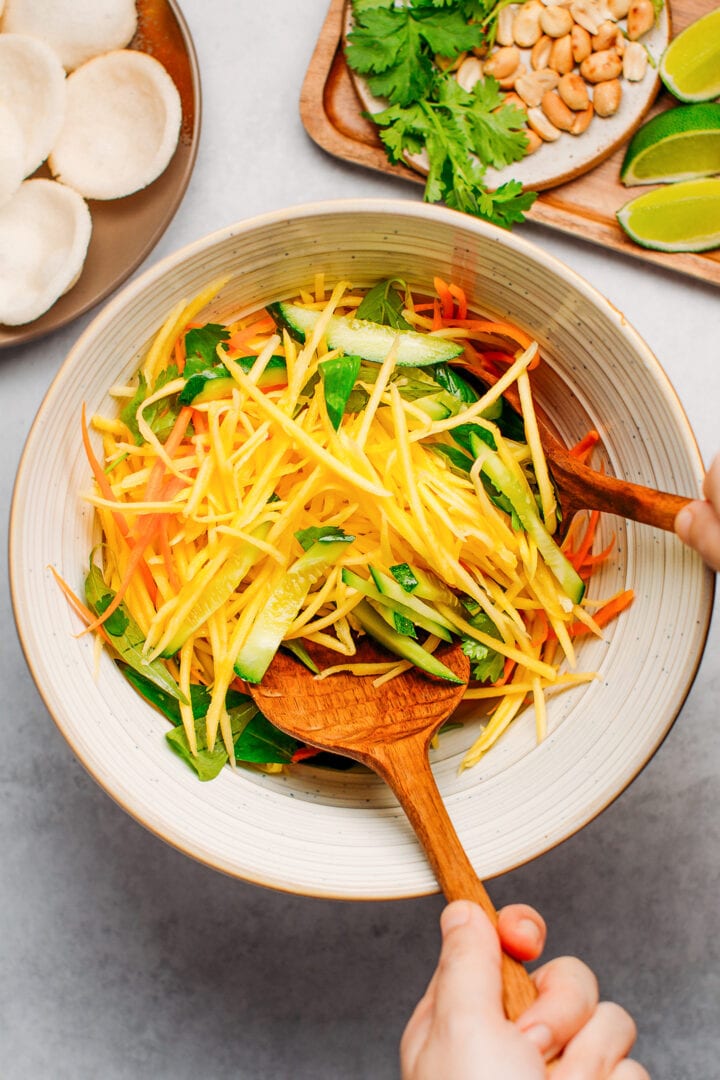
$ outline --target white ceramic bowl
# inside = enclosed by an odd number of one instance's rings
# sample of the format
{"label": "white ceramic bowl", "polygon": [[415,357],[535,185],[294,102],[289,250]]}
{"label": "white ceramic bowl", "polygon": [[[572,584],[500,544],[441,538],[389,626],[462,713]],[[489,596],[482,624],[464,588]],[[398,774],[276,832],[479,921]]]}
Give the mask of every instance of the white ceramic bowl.
{"label": "white ceramic bowl", "polygon": [[[250,310],[311,284],[316,270],[363,286],[390,275],[429,287],[435,274],[464,286],[477,309],[515,320],[536,334],[547,362],[538,395],[568,440],[595,426],[602,436],[606,469],[622,477],[687,494],[698,492],[703,469],[691,430],[661,366],[622,315],[575,274],[518,237],[443,208],[394,201],[347,201],[297,207],[240,223],[199,241],[159,263],[123,290],[93,321],[67,357],[34,422],[19,470],[11,520],[11,580],[17,623],[29,665],[50,712],[82,763],[113,798],[154,833],[205,863],[239,877],[292,892],[349,898],[404,897],[436,890],[431,872],[393,798],[376,778],[360,773],[331,773],[305,766],[280,777],[228,768],[212,783],[202,784],[165,745],[166,721],[140,699],[105,656],[96,672],[92,641],[76,637],[79,625],[50,575],[50,565],[78,589],[92,542],[92,515],[79,496],[91,483],[81,444],[79,417],[83,400],[89,412],[112,409],[107,388],[135,371],[143,349],[175,303],[227,272],[233,275],[210,315]],[[625,788],[657,749],[683,704],[702,653],[711,611],[713,578],[673,536],[610,517],[602,525],[602,540],[616,532],[617,552],[591,585],[598,596],[632,586],[637,600],[600,641],[590,640],[580,649],[580,667],[599,671],[600,679],[550,699],[548,739],[536,747],[532,709],[526,712],[476,768],[459,774],[458,765],[478,726],[446,734],[434,759],[436,776],[461,838],[480,876],[488,879],[540,854],[587,823]]]}

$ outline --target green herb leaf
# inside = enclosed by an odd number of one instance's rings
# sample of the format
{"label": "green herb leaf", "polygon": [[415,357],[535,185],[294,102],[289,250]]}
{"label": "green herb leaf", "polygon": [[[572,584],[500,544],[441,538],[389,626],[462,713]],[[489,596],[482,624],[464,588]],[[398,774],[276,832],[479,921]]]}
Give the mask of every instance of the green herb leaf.
{"label": "green herb leaf", "polygon": [[224,325],[209,323],[202,327],[189,330],[185,336],[185,347],[186,359],[184,374],[188,377],[198,372],[215,367],[218,363],[217,346],[230,338],[230,333]]}
{"label": "green herb leaf", "polygon": [[469,23],[464,13],[455,6],[438,9],[430,3],[398,6],[372,6],[355,1],[353,5],[354,26],[348,36],[347,61],[352,69],[367,77],[370,88],[375,95],[395,104],[406,105],[427,95],[431,88],[434,77],[433,60],[435,53],[453,59],[462,52],[480,44],[484,37],[480,25]]}
{"label": "green herb leaf", "polygon": [[406,592],[411,593],[417,588],[419,583],[417,578],[408,563],[396,564],[390,567],[390,572],[396,580]]}
{"label": "green herb leaf", "polygon": [[[476,681],[493,683],[502,676],[504,668],[504,656],[488,646],[468,636],[462,636],[462,649],[471,661],[471,676]],[[492,637],[500,639],[496,626],[485,612],[479,610],[468,620],[475,628]]]}
{"label": "green herb leaf", "polygon": [[[108,636],[110,645],[121,659],[133,669],[165,693],[178,700],[185,701],[184,696],[161,659],[149,661],[143,652],[145,638],[140,627],[131,616],[125,605],[121,603],[113,614],[105,620],[104,627]],[[106,585],[100,568],[92,563],[85,581],[85,596],[88,607],[97,615],[101,615],[113,600],[114,594]]]}
{"label": "green herb leaf", "polygon": [[341,528],[334,526],[329,525],[325,526],[312,526],[305,529],[297,531],[294,535],[304,550],[307,551],[316,542],[329,542],[344,541],[349,543],[354,541],[356,537],[346,534]]}
{"label": "green herb leaf", "polygon": [[378,282],[365,296],[358,307],[356,313],[357,317],[392,327],[401,330],[408,330],[413,329],[402,314],[405,303],[404,298],[394,285],[398,284],[404,287],[404,283],[393,279]]}
{"label": "green herb leaf", "polygon": [[275,728],[260,712],[248,723],[234,744],[235,757],[239,761],[255,763],[276,763],[285,764],[289,763],[295,750],[302,744]]}
{"label": "green herb leaf", "polygon": [[318,367],[320,371],[328,416],[335,430],[339,428],[349,399],[360,371],[361,361],[360,356],[343,355],[319,363]]}

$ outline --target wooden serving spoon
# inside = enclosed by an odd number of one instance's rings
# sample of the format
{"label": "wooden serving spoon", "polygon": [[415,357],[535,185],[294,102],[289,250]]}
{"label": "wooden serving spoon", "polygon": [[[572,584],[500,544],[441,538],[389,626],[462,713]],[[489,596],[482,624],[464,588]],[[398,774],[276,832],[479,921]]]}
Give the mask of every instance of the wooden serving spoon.
{"label": "wooden serving spoon", "polygon": [[[458,644],[438,650],[437,656],[462,680],[457,683],[427,677],[415,667],[375,688],[370,677],[341,672],[320,680],[294,658],[279,651],[259,685],[247,685],[259,709],[278,728],[307,744],[355,759],[376,772],[391,787],[415,831],[447,899],[475,900],[495,923],[496,911],[462,846],[438,790],[427,758],[430,740],[461,699],[469,678],[469,661]],[[503,953],[502,966],[505,1014],[515,1020],[536,998],[536,989],[522,964]],[[398,660],[363,639],[353,660],[359,662]],[[337,663],[337,653],[309,644],[308,650],[319,668]]]}
{"label": "wooden serving spoon", "polygon": [[[574,514],[582,509],[596,510],[617,515],[667,531],[673,531],[675,516],[691,499],[686,497],[663,492],[601,473],[579,462],[558,437],[549,419],[540,407],[535,406],[539,434],[562,513],[562,521],[558,531],[559,538],[564,536]],[[481,364],[474,362],[466,368],[482,383],[493,386],[498,377]],[[514,388],[509,388],[503,395],[516,412],[522,414],[518,396]]]}

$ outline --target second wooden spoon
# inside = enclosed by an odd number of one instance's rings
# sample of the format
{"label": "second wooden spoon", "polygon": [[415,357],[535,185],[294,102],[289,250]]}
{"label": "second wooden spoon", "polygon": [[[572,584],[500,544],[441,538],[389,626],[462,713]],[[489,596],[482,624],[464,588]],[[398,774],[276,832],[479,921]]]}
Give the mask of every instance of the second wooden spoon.
{"label": "second wooden spoon", "polygon": [[[673,531],[676,514],[689,502],[690,498],[653,489],[602,473],[579,462],[557,436],[552,425],[541,409],[535,406],[540,438],[563,515],[559,536],[564,535],[574,514],[582,509],[596,510],[617,515],[667,531]],[[477,361],[466,367],[481,382],[492,386],[497,380],[497,376]],[[516,412],[522,412],[516,391],[511,388],[506,390],[504,396]]]}

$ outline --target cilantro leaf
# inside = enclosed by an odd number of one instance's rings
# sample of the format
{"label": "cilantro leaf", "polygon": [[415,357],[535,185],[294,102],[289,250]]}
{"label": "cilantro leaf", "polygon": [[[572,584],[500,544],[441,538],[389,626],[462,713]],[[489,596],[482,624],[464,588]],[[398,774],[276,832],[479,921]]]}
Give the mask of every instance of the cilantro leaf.
{"label": "cilantro leaf", "polygon": [[417,578],[411,568],[407,563],[400,563],[390,567],[391,574],[406,592],[411,593],[417,588],[419,583]]}
{"label": "cilantro leaf", "polygon": [[[462,649],[471,661],[471,675],[474,680],[482,682],[495,682],[503,673],[505,659],[503,655],[490,647],[469,636],[462,636]],[[473,627],[490,636],[499,640],[500,636],[495,625],[487,614],[478,607],[469,620]]]}
{"label": "cilantro leaf", "polygon": [[463,12],[456,7],[445,7],[441,10],[432,5],[417,3],[411,6],[371,6],[355,1],[353,5],[354,26],[348,35],[347,62],[352,69],[367,78],[371,90],[377,97],[386,98],[392,104],[406,105],[427,95],[434,80],[434,56],[438,54],[453,59],[463,52],[480,44],[483,38],[482,28],[477,24],[468,22]]}

